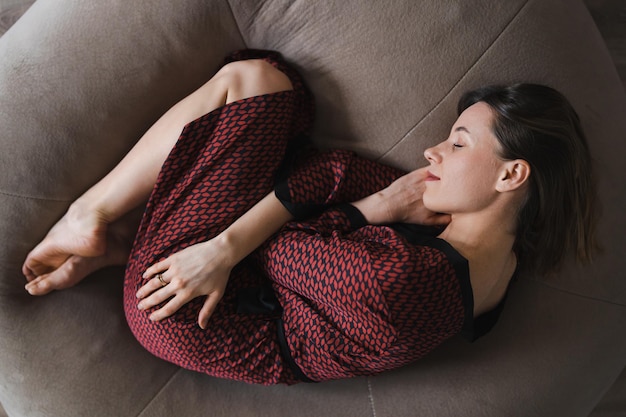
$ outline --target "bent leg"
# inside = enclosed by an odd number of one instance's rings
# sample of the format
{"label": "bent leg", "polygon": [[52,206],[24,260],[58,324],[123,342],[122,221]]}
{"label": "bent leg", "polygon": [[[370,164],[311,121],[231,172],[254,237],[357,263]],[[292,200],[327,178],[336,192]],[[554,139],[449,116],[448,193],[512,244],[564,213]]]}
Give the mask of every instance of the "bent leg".
{"label": "bent leg", "polygon": [[294,135],[294,120],[300,116],[295,104],[295,94],[288,78],[270,64],[257,60],[235,62],[226,66],[224,72],[236,74],[227,95],[227,104],[187,124],[163,165],[148,203],[134,246],[132,260],[127,276],[132,280],[140,277],[148,266],[188,246],[210,239],[225,229],[273,189],[275,173],[282,161],[288,143]]}
{"label": "bent leg", "polygon": [[[227,69],[240,71],[247,76],[238,78],[240,83],[229,90],[225,105],[189,123],[164,163],[148,203],[127,268],[124,289],[124,303],[128,323],[137,340],[154,355],[184,367],[214,375],[257,382],[276,381],[282,370],[276,347],[274,317],[245,318],[236,313],[236,289],[260,284],[265,278],[249,271],[246,263],[238,265],[231,275],[224,297],[209,321],[207,330],[203,330],[197,324],[198,314],[205,300],[197,298],[185,305],[169,318],[156,322],[149,320],[152,311],[138,310],[135,294],[146,281],[142,276],[147,267],[177,251],[214,237],[264,197],[273,189],[275,173],[281,163],[288,143],[297,133],[298,120],[311,117],[302,113],[298,97],[302,92],[292,90],[291,80],[263,61],[246,61],[232,64]],[[241,355],[253,354],[253,361],[260,369],[254,369]]]}
{"label": "bent leg", "polygon": [[135,146],[113,170],[82,197],[82,203],[92,207],[110,221],[115,219],[146,201],[156,181],[161,167],[186,125],[199,117],[233,101],[256,95],[292,89],[288,78],[265,61],[254,61],[240,61],[228,64],[221,68],[214,77],[193,93],[175,105],[160,118],[144,135]]}
{"label": "bent leg", "polygon": [[[106,248],[122,235],[127,241],[137,228],[125,221],[119,223],[126,227],[122,234],[110,233],[110,225],[146,201],[156,181],[160,168],[186,125],[197,118],[230,102],[244,98],[249,94],[262,94],[291,89],[290,79],[266,62],[250,61],[227,64],[208,82],[169,110],[145,133],[135,146],[111,172],[73,203],[66,214],[50,231],[43,241],[28,254],[23,266],[23,272],[29,282],[27,289],[32,295],[41,295],[53,290],[73,285],[98,267],[125,262],[123,256],[109,256],[120,252],[117,248]],[[71,257],[72,263],[57,271]],[[252,80],[258,85],[254,86],[245,80]],[[100,258],[97,262],[90,258],[96,257]]]}

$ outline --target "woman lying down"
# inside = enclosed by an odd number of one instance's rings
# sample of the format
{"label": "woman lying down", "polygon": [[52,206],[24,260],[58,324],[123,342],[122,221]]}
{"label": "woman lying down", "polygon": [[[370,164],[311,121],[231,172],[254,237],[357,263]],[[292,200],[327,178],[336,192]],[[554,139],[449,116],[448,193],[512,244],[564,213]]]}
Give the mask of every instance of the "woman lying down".
{"label": "woman lying down", "polygon": [[[137,340],[152,354],[182,367],[218,377],[263,384],[311,382],[375,374],[414,362],[456,334],[472,340],[487,333],[498,320],[511,280],[520,272],[546,273],[556,269],[570,252],[587,262],[593,253],[594,191],[589,151],[576,113],[562,95],[549,87],[529,84],[483,87],[460,97],[458,118],[445,141],[424,151],[427,167],[406,173],[342,150],[318,151],[305,141],[313,120],[313,98],[298,73],[275,52],[246,50],[233,54],[210,81],[169,110],[146,133],[118,166],[77,200],[26,259],[23,268],[29,294],[40,295],[73,286],[94,270],[109,265],[125,264],[124,307],[128,323]],[[139,224],[131,222],[131,213],[148,202]]]}

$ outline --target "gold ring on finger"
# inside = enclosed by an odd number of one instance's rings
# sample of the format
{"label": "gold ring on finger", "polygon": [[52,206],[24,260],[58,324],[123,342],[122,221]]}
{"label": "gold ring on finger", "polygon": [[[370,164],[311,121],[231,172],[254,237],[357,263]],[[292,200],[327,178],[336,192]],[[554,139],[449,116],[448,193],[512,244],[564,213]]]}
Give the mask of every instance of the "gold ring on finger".
{"label": "gold ring on finger", "polygon": [[164,288],[168,283],[164,281],[163,277],[161,273],[160,273],[156,275],[158,276],[157,277],[160,282],[161,283]]}

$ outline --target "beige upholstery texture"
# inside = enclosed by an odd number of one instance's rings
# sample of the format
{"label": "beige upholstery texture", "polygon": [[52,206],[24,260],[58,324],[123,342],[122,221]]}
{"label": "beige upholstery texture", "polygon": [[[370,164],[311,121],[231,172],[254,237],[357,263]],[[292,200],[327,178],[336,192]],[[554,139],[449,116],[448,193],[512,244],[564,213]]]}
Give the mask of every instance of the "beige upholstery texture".
{"label": "beige upholstery texture", "polygon": [[[617,399],[625,384],[613,385],[626,365],[626,221],[623,213],[626,202],[623,168],[626,131],[626,97],[608,53],[581,0],[397,0],[393,1],[329,0],[146,0],[124,1],[70,0],[38,0],[0,40],[0,391],[0,403],[10,417],[317,416],[482,416],[588,417],[606,393]],[[121,306],[123,268],[101,270],[74,288],[34,299],[23,290],[22,259],[78,196],[110,170],[164,111],[210,78],[227,52],[246,47],[278,50],[302,72],[317,99],[318,115],[313,138],[319,145],[353,149],[366,156],[407,169],[424,165],[423,149],[445,138],[455,117],[456,102],[462,91],[485,84],[525,81],[547,83],[565,92],[580,113],[597,166],[603,211],[599,235],[605,249],[592,266],[581,267],[571,263],[556,277],[525,277],[513,285],[501,320],[491,334],[471,345],[457,337],[414,365],[374,377],[317,384],[265,387],[221,380],[179,369],[146,353],[129,333]]]}

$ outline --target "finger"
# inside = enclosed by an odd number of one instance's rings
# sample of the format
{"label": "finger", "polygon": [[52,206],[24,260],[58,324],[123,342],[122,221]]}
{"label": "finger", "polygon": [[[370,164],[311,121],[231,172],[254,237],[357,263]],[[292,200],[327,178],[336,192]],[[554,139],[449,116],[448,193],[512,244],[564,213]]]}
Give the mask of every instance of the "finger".
{"label": "finger", "polygon": [[171,258],[166,258],[166,259],[159,262],[151,266],[144,272],[143,277],[144,278],[146,279],[152,277],[157,274],[161,273],[169,269],[170,262],[169,259]]}
{"label": "finger", "polygon": [[451,220],[451,216],[448,214],[434,214],[429,220],[432,226],[433,225],[445,225],[449,224]]}
{"label": "finger", "polygon": [[428,173],[428,167],[424,167],[417,169],[409,173],[409,175],[414,175],[418,180],[422,180],[427,177]]}
{"label": "finger", "polygon": [[[138,303],[138,310],[147,310],[155,307],[161,304],[173,296],[176,295],[175,291],[171,289],[167,286],[163,287],[160,283],[157,290],[154,290]],[[151,284],[151,287],[154,287],[154,284]]]}
{"label": "finger", "polygon": [[208,295],[202,308],[199,314],[198,323],[203,330],[207,328],[209,318],[211,317],[221,299],[221,294],[215,292]]}
{"label": "finger", "polygon": [[136,294],[136,298],[141,299],[147,297],[153,293],[163,288],[164,287],[163,283],[158,278],[159,273],[155,277],[147,281],[145,285],[144,285],[138,290]]}
{"label": "finger", "polygon": [[190,301],[192,297],[189,297],[185,295],[181,295],[180,293],[170,300],[167,304],[150,315],[150,320],[155,321],[159,321],[171,316],[177,311],[185,304]]}

